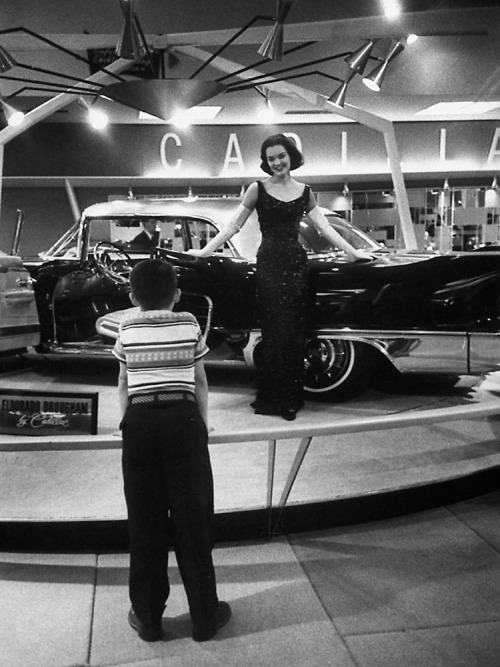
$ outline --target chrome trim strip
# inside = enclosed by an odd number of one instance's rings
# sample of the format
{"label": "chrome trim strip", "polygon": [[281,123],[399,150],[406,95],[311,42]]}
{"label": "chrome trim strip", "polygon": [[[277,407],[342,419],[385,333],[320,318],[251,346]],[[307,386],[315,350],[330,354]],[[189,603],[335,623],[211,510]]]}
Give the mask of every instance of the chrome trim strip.
{"label": "chrome trim strip", "polygon": [[315,333],[322,338],[346,339],[371,345],[386,357],[400,372],[417,371],[426,372],[475,374],[500,369],[500,332],[440,332],[420,330],[387,330],[321,329]]}

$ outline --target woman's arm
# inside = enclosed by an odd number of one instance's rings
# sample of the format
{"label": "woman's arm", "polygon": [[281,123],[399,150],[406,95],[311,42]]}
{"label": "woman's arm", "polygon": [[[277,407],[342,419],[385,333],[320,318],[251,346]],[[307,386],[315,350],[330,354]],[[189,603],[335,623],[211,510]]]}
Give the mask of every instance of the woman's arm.
{"label": "woman's arm", "polygon": [[199,250],[192,249],[187,252],[200,257],[205,257],[211,254],[239,231],[245,223],[255,207],[257,199],[257,184],[253,183],[248,189],[234,216],[224,228],[205,246]]}

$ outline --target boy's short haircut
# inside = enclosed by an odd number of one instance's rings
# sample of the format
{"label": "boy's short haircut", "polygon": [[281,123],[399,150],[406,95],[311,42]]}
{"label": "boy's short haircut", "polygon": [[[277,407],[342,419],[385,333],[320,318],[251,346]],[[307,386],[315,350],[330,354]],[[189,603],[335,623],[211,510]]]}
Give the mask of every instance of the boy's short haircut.
{"label": "boy's short haircut", "polygon": [[177,276],[173,265],[166,261],[161,259],[149,259],[139,262],[132,270],[130,276],[130,282],[131,290],[140,307],[149,310],[159,309],[168,305],[173,301],[177,288]]}

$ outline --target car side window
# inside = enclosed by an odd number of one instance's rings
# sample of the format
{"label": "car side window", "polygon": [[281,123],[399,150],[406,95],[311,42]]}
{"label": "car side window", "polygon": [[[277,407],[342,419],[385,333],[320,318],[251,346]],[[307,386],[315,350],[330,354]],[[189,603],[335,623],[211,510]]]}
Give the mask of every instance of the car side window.
{"label": "car side window", "polygon": [[157,226],[159,233],[159,245],[165,248],[178,252],[184,252],[186,248],[185,236],[182,223],[182,218],[166,218],[168,219],[161,220]]}
{"label": "car side window", "polygon": [[[192,248],[198,250],[204,248],[210,240],[214,238],[218,233],[218,229],[211,223],[205,220],[195,219],[189,219],[188,224],[189,232],[191,240]],[[230,245],[226,242],[216,250],[216,254],[233,257],[234,253]]]}

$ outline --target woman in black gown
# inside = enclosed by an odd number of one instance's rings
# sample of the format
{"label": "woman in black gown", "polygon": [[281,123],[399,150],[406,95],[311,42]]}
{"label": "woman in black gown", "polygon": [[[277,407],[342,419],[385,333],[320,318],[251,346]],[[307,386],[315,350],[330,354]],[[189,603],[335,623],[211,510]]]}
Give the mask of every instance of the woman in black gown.
{"label": "woman in black gown", "polygon": [[257,377],[257,395],[252,405],[256,414],[279,415],[288,420],[295,420],[296,413],[303,405],[304,348],[305,344],[308,282],[307,277],[307,256],[299,241],[299,222],[306,216],[324,237],[334,245],[343,249],[353,260],[361,255],[332,228],[319,209],[310,188],[292,178],[290,172],[303,164],[303,157],[293,141],[281,133],[267,138],[261,146],[261,168],[271,176],[264,181],[251,183],[234,219],[201,250],[190,252],[199,256],[207,256],[240,230],[253,210],[257,211],[262,237],[262,241],[257,254],[257,295],[262,337],[262,358]]}

